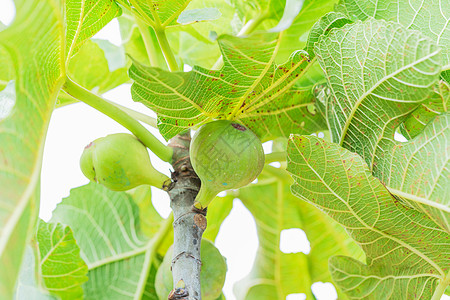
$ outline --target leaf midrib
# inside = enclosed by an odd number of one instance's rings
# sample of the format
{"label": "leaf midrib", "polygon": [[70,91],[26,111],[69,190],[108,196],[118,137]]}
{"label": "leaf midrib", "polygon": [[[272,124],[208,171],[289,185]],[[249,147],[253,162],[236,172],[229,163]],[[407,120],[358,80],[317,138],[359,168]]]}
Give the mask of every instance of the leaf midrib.
{"label": "leaf midrib", "polygon": [[248,96],[267,74],[269,69],[274,65],[274,61],[277,53],[281,44],[281,38],[283,34],[283,32],[281,32],[278,36],[276,44],[274,48],[272,55],[269,60],[266,64],[265,68],[262,70],[261,74],[258,79],[253,82],[253,84],[249,87],[245,93],[240,99],[238,103],[235,107],[230,116],[232,119],[235,118],[241,107],[244,104],[245,100]]}

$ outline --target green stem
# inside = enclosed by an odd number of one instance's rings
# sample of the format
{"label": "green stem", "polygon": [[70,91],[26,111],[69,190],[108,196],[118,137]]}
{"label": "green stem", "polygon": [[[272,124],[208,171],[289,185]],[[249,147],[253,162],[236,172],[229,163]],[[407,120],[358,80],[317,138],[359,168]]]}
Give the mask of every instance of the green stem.
{"label": "green stem", "polygon": [[274,162],[282,162],[286,161],[286,152],[282,151],[278,152],[273,152],[265,155],[265,164],[268,164]]}
{"label": "green stem", "polygon": [[170,185],[171,181],[171,179],[166,175],[153,168],[155,170],[149,170],[148,175],[146,178],[146,183],[150,185],[158,188],[162,190],[167,191]]}
{"label": "green stem", "polygon": [[152,117],[134,110],[129,108],[105,99],[102,100],[106,101],[119,108],[135,119],[140,121],[152,127],[157,128],[157,121],[156,119]]}
{"label": "green stem", "polygon": [[164,161],[169,162],[172,160],[173,151],[172,148],[167,146],[162,143],[154,136],[141,124],[136,120],[116,106],[106,101],[102,98],[92,93],[71,80],[67,77],[63,89],[70,95],[96,109],[116,121],[129,130],[147,147],[156,155]]}
{"label": "green stem", "polygon": [[207,207],[212,200],[217,196],[218,192],[215,192],[206,188],[205,185],[202,184],[198,193],[195,199],[194,206],[196,208],[202,210]]}
{"label": "green stem", "polygon": [[270,16],[270,14],[266,12],[260,14],[255,18],[246,23],[244,26],[237,35],[238,36],[242,36],[247,35],[251,33],[265,20]]}
{"label": "green stem", "polygon": [[276,168],[272,166],[268,165],[265,165],[262,172],[268,174],[269,174],[277,178],[282,181],[286,182],[287,183],[292,183],[293,181],[292,177],[288,174],[286,170],[280,168]]}
{"label": "green stem", "polygon": [[167,39],[166,33],[165,32],[165,28],[160,27],[158,28],[154,28],[157,38],[166,61],[170,71],[176,71],[178,70],[178,66],[174,55]]}
{"label": "green stem", "polygon": [[143,22],[137,17],[136,16],[135,20],[142,37],[146,50],[149,61],[151,66],[156,67],[160,67],[158,63],[156,48],[151,37],[148,25]]}
{"label": "green stem", "polygon": [[[145,12],[135,0],[128,0],[138,13],[138,17],[146,23],[151,26],[154,27],[155,23],[151,20]],[[131,12],[133,12],[132,8],[131,10],[130,8]]]}

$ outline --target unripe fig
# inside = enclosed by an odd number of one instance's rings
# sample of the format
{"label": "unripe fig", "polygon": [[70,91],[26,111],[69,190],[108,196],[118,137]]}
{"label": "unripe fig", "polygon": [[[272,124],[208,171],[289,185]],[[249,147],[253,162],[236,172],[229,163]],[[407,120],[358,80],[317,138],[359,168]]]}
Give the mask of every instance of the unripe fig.
{"label": "unripe fig", "polygon": [[[201,300],[215,300],[220,297],[225,280],[227,269],[226,261],[219,251],[211,241],[202,238],[201,245],[201,259],[202,263],[200,275],[201,289]],[[162,299],[166,300],[173,287],[173,278],[171,268],[173,250],[172,246],[167,252],[162,263],[161,264],[158,269],[155,280],[155,288],[159,299]]]}
{"label": "unripe fig", "polygon": [[232,121],[224,120],[218,120],[206,124],[199,128],[192,140],[190,148],[190,155],[192,166],[199,177],[201,181],[201,187],[199,193],[196,198],[195,207],[201,209],[205,208],[209,203],[219,192],[242,187],[252,182],[260,173],[264,166],[264,153],[261,142],[253,132],[241,124]]}
{"label": "unripe fig", "polygon": [[160,188],[164,188],[170,183],[170,179],[165,175],[159,172],[152,166],[147,149],[139,140],[132,135],[123,133],[109,135],[95,140],[86,146],[80,159],[80,166],[83,173],[89,180],[97,182],[114,191],[125,191],[144,184],[151,185]]}

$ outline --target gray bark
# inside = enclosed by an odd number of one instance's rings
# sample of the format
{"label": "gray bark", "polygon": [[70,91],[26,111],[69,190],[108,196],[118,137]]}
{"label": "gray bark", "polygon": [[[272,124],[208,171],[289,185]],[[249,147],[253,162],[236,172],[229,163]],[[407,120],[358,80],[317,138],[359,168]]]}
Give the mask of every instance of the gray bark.
{"label": "gray bark", "polygon": [[182,135],[179,135],[172,139],[169,145],[174,149],[173,161],[172,165],[174,169],[172,176],[173,182],[168,192],[171,200],[171,207],[173,211],[174,219],[174,239],[172,269],[174,288],[168,297],[169,300],[201,300],[200,275],[201,266],[200,249],[202,235],[206,227],[206,211],[198,211],[193,208],[194,200],[200,188],[200,182],[191,165],[189,157],[190,133]]}

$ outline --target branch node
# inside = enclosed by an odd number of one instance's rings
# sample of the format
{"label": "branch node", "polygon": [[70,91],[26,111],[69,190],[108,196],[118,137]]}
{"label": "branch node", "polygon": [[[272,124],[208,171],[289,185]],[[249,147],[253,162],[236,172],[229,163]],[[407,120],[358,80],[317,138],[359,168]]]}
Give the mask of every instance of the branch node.
{"label": "branch node", "polygon": [[189,295],[188,291],[184,288],[175,288],[169,293],[168,300],[189,300],[186,297],[190,296]]}
{"label": "branch node", "polygon": [[199,265],[203,265],[202,264],[201,260],[197,259],[195,256],[190,253],[183,251],[173,258],[172,263],[173,266],[179,258],[180,259],[183,255],[187,258],[191,258],[195,260]]}
{"label": "branch node", "polygon": [[178,224],[182,222],[184,218],[184,216],[191,214],[193,213],[191,212],[187,212],[181,215],[175,220],[174,219],[173,225],[174,227]]}
{"label": "branch node", "polygon": [[207,207],[203,209],[199,209],[194,206],[192,206],[192,212],[195,212],[197,214],[202,214],[200,215],[206,216],[207,214]]}

